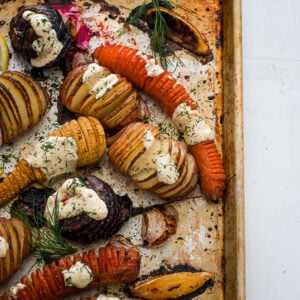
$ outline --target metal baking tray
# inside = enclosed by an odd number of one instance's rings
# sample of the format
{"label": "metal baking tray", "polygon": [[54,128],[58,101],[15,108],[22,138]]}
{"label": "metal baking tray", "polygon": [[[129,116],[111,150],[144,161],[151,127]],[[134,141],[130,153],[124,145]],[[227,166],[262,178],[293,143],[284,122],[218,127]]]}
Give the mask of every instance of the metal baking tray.
{"label": "metal baking tray", "polygon": [[[170,264],[187,263],[214,274],[214,286],[195,299],[218,300],[245,299],[245,267],[243,158],[243,121],[242,98],[242,73],[241,12],[241,0],[236,0],[195,0],[191,1],[180,1],[181,4],[190,8],[196,12],[191,19],[209,43],[212,53],[212,60],[210,64],[205,64],[184,50],[179,52],[179,56],[189,67],[174,71],[174,76],[188,89],[192,89],[197,82],[201,83],[199,90],[200,101],[204,106],[203,110],[211,119],[212,124],[215,128],[218,147],[223,156],[227,179],[227,187],[223,199],[217,202],[213,202],[203,199],[191,199],[181,203],[177,203],[176,207],[180,214],[180,222],[176,235],[171,237],[163,247],[151,250],[142,250],[143,259],[141,271],[142,275],[157,268],[164,262]],[[55,109],[54,104],[40,123],[15,141],[12,145],[0,147],[0,163],[10,154],[11,160],[4,165],[5,174],[13,168],[17,151],[25,141],[32,141],[37,134],[41,136],[46,135]],[[158,200],[147,192],[134,193],[135,187],[128,178],[118,174],[114,174],[113,187],[118,193],[132,192],[135,203],[146,205]],[[0,32],[8,39],[9,22],[19,7],[39,2],[32,0],[0,1],[0,19],[1,23]],[[20,270],[7,282],[0,286],[0,291],[14,284],[31,269],[33,259],[28,257],[23,263]],[[77,4],[89,10],[84,15],[91,24],[94,16],[105,1],[98,0],[84,2],[77,0]],[[138,243],[138,233],[140,229],[140,218],[136,218],[121,229],[121,233],[133,239]],[[106,0],[111,5],[118,6],[126,18],[131,9],[143,2],[138,0],[128,1]],[[111,181],[112,171],[107,160],[101,162],[101,171],[95,173],[105,180]],[[11,69],[23,69],[25,63],[13,54],[10,64]],[[147,50],[147,42],[143,41],[145,35],[139,34],[136,38],[138,46],[142,44],[143,50]],[[153,120],[154,124],[156,120],[161,112],[156,112]],[[96,293],[92,291],[83,295],[91,295]]]}

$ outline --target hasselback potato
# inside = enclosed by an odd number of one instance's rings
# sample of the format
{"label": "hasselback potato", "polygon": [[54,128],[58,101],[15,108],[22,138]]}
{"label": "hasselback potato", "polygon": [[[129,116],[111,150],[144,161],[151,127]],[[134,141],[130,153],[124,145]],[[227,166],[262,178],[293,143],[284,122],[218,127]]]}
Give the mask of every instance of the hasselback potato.
{"label": "hasselback potato", "polygon": [[100,120],[104,127],[112,129],[118,129],[138,119],[142,119],[148,115],[147,109],[142,101],[138,96],[131,83],[119,75],[113,74],[106,68],[104,68],[95,63],[85,65],[81,65],[74,68],[66,77],[62,85],[60,96],[62,102],[70,111],[84,115],[96,117]]}
{"label": "hasselback potato", "polygon": [[115,141],[110,147],[108,151],[108,156],[113,165],[122,173],[130,175],[139,187],[150,191],[165,199],[170,199],[186,195],[194,188],[197,182],[197,168],[193,157],[187,151],[185,144],[171,138],[164,139],[160,139],[160,131],[157,127],[147,124],[136,122],[127,126],[118,133]]}
{"label": "hasselback potato", "polygon": [[38,122],[44,114],[47,108],[49,100],[47,92],[39,83],[23,73],[15,71],[5,71],[0,76],[0,145],[10,142],[23,133]]}
{"label": "hasselback potato", "polygon": [[78,119],[65,123],[62,127],[51,133],[49,137],[29,147],[22,156],[15,168],[15,170],[8,174],[0,184],[0,206],[3,206],[30,184],[34,182],[44,182],[62,174],[74,172],[76,167],[86,166],[99,162],[106,150],[106,143],[104,131],[100,122],[96,119],[92,117],[79,117]]}
{"label": "hasselback potato", "polygon": [[24,258],[30,253],[31,245],[31,233],[26,226],[21,220],[14,218],[8,219],[1,217],[0,220],[0,283],[10,278],[12,274],[16,272],[19,268]]}

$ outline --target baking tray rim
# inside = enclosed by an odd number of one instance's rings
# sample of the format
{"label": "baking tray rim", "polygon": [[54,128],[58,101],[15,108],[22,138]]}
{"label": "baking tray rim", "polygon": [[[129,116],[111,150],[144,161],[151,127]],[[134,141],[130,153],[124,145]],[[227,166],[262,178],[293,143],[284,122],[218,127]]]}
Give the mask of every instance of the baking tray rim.
{"label": "baking tray rim", "polygon": [[223,55],[223,97],[224,109],[224,161],[228,182],[226,193],[224,197],[224,246],[225,300],[240,299],[246,299],[245,250],[245,224],[244,201],[244,154],[243,121],[243,107],[242,66],[242,25],[241,0],[225,0],[223,4],[223,40],[224,44]]}

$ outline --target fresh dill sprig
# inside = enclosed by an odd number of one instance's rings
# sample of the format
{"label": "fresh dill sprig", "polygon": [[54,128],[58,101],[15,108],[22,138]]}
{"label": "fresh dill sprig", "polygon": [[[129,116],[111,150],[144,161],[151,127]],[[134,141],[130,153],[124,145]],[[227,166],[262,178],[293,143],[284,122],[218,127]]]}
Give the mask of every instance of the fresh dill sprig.
{"label": "fresh dill sprig", "polygon": [[[149,3],[154,9],[154,22],[153,31],[150,36],[150,45],[153,52],[153,56],[156,60],[158,58],[162,67],[166,70],[171,63],[171,61],[168,57],[168,53],[167,42],[168,42],[167,35],[170,29],[169,28],[166,20],[160,8],[162,6],[172,11],[176,8],[180,8],[189,13],[195,13],[192,10],[179,4],[172,2],[168,0],[153,0]],[[125,25],[120,32],[119,37],[129,28],[129,25],[138,26],[139,22],[144,18],[148,8],[149,4],[144,1],[140,6],[136,8],[126,21]]]}
{"label": "fresh dill sprig", "polygon": [[46,262],[44,263],[49,263],[67,255],[74,254],[78,249],[70,244],[66,239],[62,237],[61,232],[61,227],[59,224],[59,211],[58,198],[55,199],[55,204],[53,212],[49,214],[49,220],[47,220],[47,227],[40,229],[38,238],[35,243],[33,253],[39,263]]}
{"label": "fresh dill sprig", "polygon": [[30,218],[22,208],[19,204],[15,205],[10,208],[9,211],[13,217],[17,218],[24,222],[32,234],[33,239],[32,250],[33,254],[36,258],[38,264],[45,263],[47,264],[57,260],[68,255],[74,254],[78,249],[69,243],[66,239],[62,237],[61,232],[61,228],[59,224],[59,211],[58,202],[56,199],[54,209],[50,216],[50,220],[46,220],[46,226],[41,228],[35,228],[37,224],[41,224],[45,223],[45,219],[43,213],[39,212],[36,207],[36,213],[33,213],[33,222]]}
{"label": "fresh dill sprig", "polygon": [[170,62],[167,56],[166,37],[168,29],[169,31],[167,23],[161,11],[160,12],[159,1],[157,0],[153,0],[152,2],[155,9],[154,25],[153,32],[150,39],[150,45],[154,52],[154,58],[156,59],[157,57],[156,52],[159,56],[160,62],[162,67],[166,70]]}
{"label": "fresh dill sprig", "polygon": [[37,260],[37,263],[45,263],[47,264],[57,260],[68,255],[73,254],[77,252],[77,248],[69,244],[62,236],[57,234],[52,230],[48,228],[43,228],[39,230],[39,237],[36,241],[34,246],[33,253]]}

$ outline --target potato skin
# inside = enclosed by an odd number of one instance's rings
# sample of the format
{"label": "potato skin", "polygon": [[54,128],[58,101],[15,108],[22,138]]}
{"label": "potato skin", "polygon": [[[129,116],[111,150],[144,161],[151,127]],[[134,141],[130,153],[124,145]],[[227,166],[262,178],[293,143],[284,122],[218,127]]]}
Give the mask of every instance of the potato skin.
{"label": "potato skin", "polygon": [[[118,82],[109,89],[99,98],[96,97],[97,93],[91,92],[91,88],[100,80],[109,75],[114,75],[107,68],[103,68],[103,73],[96,73],[84,82],[83,77],[88,68],[88,65],[79,65],[69,72],[62,85],[60,93],[60,97],[62,104],[72,112],[87,116],[92,116],[100,120],[104,127],[110,129],[120,129],[138,119],[143,119],[143,116],[139,116],[142,105],[142,101],[138,96],[131,83],[124,78],[117,74]],[[147,110],[145,118],[149,115]]]}
{"label": "potato skin", "polygon": [[0,144],[6,144],[11,142],[33,126],[37,124],[45,113],[49,102],[49,97],[45,89],[39,83],[29,76],[17,71],[5,71],[0,76],[0,129],[2,133],[2,140],[0,140]]}
{"label": "potato skin", "polygon": [[0,217],[0,234],[7,242],[9,247],[5,257],[0,258],[0,283],[7,280],[19,269],[21,264],[23,260],[30,252],[32,241],[31,233],[26,226],[21,220],[14,218],[8,219]]}

